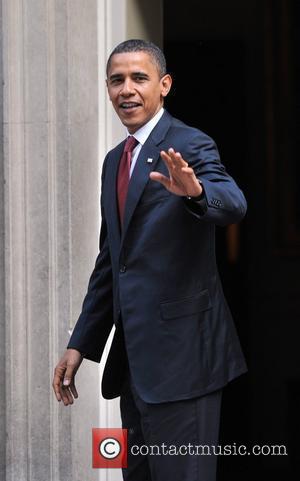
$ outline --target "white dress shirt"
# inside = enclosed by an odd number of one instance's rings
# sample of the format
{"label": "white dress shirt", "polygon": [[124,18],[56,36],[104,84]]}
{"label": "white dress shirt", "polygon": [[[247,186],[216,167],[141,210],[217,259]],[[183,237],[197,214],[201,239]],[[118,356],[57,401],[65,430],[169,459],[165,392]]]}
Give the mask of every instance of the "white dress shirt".
{"label": "white dress shirt", "polygon": [[[133,151],[132,156],[130,171],[130,178],[134,168],[139,154],[142,147],[146,141],[152,131],[162,116],[164,112],[164,108],[161,108],[150,121],[149,121],[134,133],[133,135],[138,142],[139,142]],[[126,128],[127,137],[131,135]]]}

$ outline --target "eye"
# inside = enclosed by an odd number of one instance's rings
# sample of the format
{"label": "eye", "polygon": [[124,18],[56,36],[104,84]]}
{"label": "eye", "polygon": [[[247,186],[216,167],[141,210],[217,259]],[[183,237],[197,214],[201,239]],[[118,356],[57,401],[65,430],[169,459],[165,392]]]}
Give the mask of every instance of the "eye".
{"label": "eye", "polygon": [[118,84],[122,83],[122,79],[120,78],[115,78],[110,80],[110,85],[120,85]]}
{"label": "eye", "polygon": [[143,82],[147,80],[147,78],[145,76],[139,75],[135,77],[135,80],[138,82]]}

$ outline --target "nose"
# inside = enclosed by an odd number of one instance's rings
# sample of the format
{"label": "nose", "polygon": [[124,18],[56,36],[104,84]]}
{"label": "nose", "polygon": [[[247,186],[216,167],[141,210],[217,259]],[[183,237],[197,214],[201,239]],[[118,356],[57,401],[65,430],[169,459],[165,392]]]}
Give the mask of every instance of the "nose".
{"label": "nose", "polygon": [[120,90],[120,95],[127,96],[134,94],[133,82],[132,81],[130,78],[126,78],[128,79],[125,79],[122,85],[121,92]]}

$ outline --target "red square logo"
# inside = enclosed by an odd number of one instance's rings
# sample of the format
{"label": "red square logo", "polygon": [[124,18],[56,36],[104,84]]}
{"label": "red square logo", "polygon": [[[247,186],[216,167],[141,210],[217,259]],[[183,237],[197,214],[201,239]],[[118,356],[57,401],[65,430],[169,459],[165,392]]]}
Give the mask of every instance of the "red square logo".
{"label": "red square logo", "polygon": [[127,468],[127,429],[115,428],[92,428],[93,446],[93,468]]}

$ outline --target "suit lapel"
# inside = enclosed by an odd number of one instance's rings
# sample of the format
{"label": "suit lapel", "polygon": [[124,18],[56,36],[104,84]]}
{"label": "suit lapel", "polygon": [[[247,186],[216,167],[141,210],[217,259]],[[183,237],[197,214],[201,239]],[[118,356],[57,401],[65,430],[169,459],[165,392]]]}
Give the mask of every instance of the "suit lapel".
{"label": "suit lapel", "polygon": [[[122,231],[121,245],[125,236],[133,214],[136,207],[149,179],[150,172],[154,170],[159,159],[161,149],[158,146],[165,137],[171,122],[171,116],[165,111],[162,117],[143,146],[138,157],[137,161],[130,180],[126,203],[124,215],[124,221]],[[148,159],[151,159],[150,163]]]}
{"label": "suit lapel", "polygon": [[[126,233],[127,229],[135,209],[149,179],[149,175],[152,170],[154,170],[156,164],[159,158],[160,151],[150,138],[142,148],[138,157],[132,176],[130,180],[124,215],[124,220],[122,232],[122,238]],[[146,161],[152,159],[151,163]]]}

